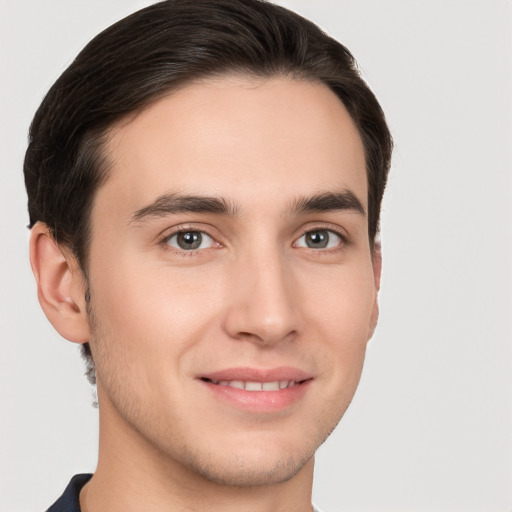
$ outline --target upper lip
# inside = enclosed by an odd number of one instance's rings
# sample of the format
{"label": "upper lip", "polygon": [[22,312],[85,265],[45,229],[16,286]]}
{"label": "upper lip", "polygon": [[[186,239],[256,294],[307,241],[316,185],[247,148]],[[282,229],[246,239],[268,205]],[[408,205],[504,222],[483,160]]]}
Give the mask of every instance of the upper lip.
{"label": "upper lip", "polygon": [[214,381],[239,381],[262,382],[285,381],[285,380],[299,382],[313,378],[311,374],[297,368],[291,367],[279,367],[268,369],[262,369],[250,367],[235,367],[198,375],[198,378]]}

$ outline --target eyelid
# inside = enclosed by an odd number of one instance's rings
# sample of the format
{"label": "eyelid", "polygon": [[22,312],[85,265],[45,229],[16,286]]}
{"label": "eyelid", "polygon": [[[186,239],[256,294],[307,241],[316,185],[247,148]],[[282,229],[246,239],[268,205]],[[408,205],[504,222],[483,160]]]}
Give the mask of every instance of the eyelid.
{"label": "eyelid", "polygon": [[181,223],[173,226],[169,226],[162,230],[155,238],[161,241],[167,239],[176,234],[190,231],[206,233],[208,235],[212,238],[216,239],[216,235],[213,233],[213,229],[209,226],[204,224],[186,223]]}
{"label": "eyelid", "polygon": [[[165,246],[169,250],[188,254],[189,255],[206,250],[204,249],[198,249],[185,251],[168,245],[168,241],[174,236],[180,233],[187,232],[198,232],[203,233],[213,240],[213,246],[222,247],[223,245],[218,239],[219,237],[217,233],[213,233],[214,229],[204,224],[199,225],[191,224],[182,224],[163,230],[157,237],[159,245]],[[332,252],[341,250],[350,243],[349,237],[343,228],[337,225],[334,226],[329,223],[312,223],[301,228],[299,235],[295,237],[292,246],[297,247],[297,241],[307,234],[311,232],[324,230],[330,232],[339,237],[341,241],[338,247],[333,248],[315,249],[304,247],[299,247],[312,250],[316,252]]]}
{"label": "eyelid", "polygon": [[[168,237],[166,243],[169,246],[174,248],[175,250],[187,252],[192,252],[202,250],[209,248],[215,244],[215,240],[206,233],[195,230],[190,230],[188,231],[175,233]],[[201,246],[205,243],[209,246],[205,247],[201,247],[186,249],[179,247],[178,241],[180,233],[197,233],[201,235],[200,244]],[[176,237],[176,245],[171,243]]]}
{"label": "eyelid", "polygon": [[293,246],[297,247],[297,243],[299,239],[305,236],[306,234],[317,231],[327,231],[332,233],[341,239],[340,247],[319,249],[314,249],[306,247],[299,247],[301,248],[310,249],[316,252],[326,252],[339,250],[345,247],[349,244],[349,240],[348,236],[344,230],[339,226],[334,226],[331,224],[316,224],[316,223],[302,228],[298,237],[296,237],[293,243]]}
{"label": "eyelid", "polygon": [[158,244],[165,247],[168,250],[179,253],[190,255],[206,250],[206,248],[200,249],[183,250],[172,246],[168,244],[169,240],[173,237],[181,233],[192,232],[196,232],[201,233],[209,237],[213,242],[212,247],[220,247],[223,245],[218,241],[218,237],[212,233],[213,230],[209,229],[208,226],[203,225],[199,226],[191,224],[181,224],[171,228],[167,228],[158,235]]}

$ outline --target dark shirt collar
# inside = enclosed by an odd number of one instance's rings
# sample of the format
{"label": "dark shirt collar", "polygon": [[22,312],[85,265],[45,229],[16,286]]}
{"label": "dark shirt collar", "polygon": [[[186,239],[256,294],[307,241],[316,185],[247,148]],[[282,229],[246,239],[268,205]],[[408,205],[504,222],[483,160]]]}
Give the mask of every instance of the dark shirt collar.
{"label": "dark shirt collar", "polygon": [[80,512],[79,494],[83,486],[89,481],[93,474],[78,474],[73,477],[66,488],[64,492],[61,496],[46,512]]}

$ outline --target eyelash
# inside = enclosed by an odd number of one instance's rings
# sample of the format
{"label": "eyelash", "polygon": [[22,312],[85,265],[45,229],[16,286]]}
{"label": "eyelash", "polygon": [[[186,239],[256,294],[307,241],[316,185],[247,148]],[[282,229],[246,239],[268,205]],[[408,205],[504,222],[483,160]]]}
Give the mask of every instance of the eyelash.
{"label": "eyelash", "polygon": [[[185,250],[181,250],[175,247],[170,247],[169,242],[173,237],[183,233],[192,232],[203,233],[213,240],[213,246],[222,247],[221,243],[217,242],[214,236],[202,227],[201,228],[185,225],[187,226],[181,226],[162,238],[159,243],[164,249],[180,255],[190,257],[199,256],[206,249]],[[308,249],[319,255],[325,255],[341,251],[350,243],[346,236],[341,230],[333,229],[332,226],[318,225],[313,227],[309,227],[301,232],[299,236],[295,238],[292,246],[296,247],[297,241],[309,233],[324,231],[331,233],[339,237],[340,241],[339,246],[332,248],[320,249],[316,249],[305,247],[298,247],[302,249]]]}
{"label": "eyelash", "polygon": [[214,236],[202,227],[201,228],[190,226],[185,225],[177,228],[170,233],[165,235],[160,241],[159,243],[164,249],[172,252],[176,254],[188,257],[192,257],[201,255],[204,251],[204,249],[188,250],[181,250],[175,247],[169,246],[169,241],[174,237],[182,233],[194,232],[195,233],[201,233],[206,235],[213,240],[213,244],[218,247],[220,247],[223,245],[217,242]]}
{"label": "eyelash", "polygon": [[302,231],[301,235],[296,238],[293,243],[294,247],[300,239],[309,233],[324,231],[331,233],[339,237],[340,241],[339,245],[337,247],[322,249],[316,249],[305,247],[299,247],[302,249],[306,249],[312,251],[316,254],[321,255],[327,255],[338,252],[342,251],[349,245],[349,241],[346,234],[342,233],[341,230],[333,228],[331,225],[320,225],[322,224],[309,227],[303,231]]}

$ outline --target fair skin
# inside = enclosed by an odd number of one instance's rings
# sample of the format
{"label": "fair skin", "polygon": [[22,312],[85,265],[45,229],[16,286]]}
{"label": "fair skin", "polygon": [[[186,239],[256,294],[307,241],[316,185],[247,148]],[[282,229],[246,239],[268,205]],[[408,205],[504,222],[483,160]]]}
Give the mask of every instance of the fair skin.
{"label": "fair skin", "polygon": [[[31,256],[41,304],[51,322],[64,337],[79,344],[89,340],[96,365],[100,420],[100,445],[97,471],[79,496],[83,512],[151,510],[155,512],[189,510],[269,512],[284,511],[310,512],[314,452],[336,425],[350,403],[359,380],[367,344],[377,322],[380,255],[371,249],[367,233],[367,188],[363,145],[353,122],[338,98],[324,85],[285,78],[259,79],[223,77],[188,85],[112,128],[106,148],[111,167],[109,177],[96,193],[92,211],[87,284],[70,252],[54,243],[43,223],[32,229]],[[84,296],[88,286],[91,297],[89,315]]]}

